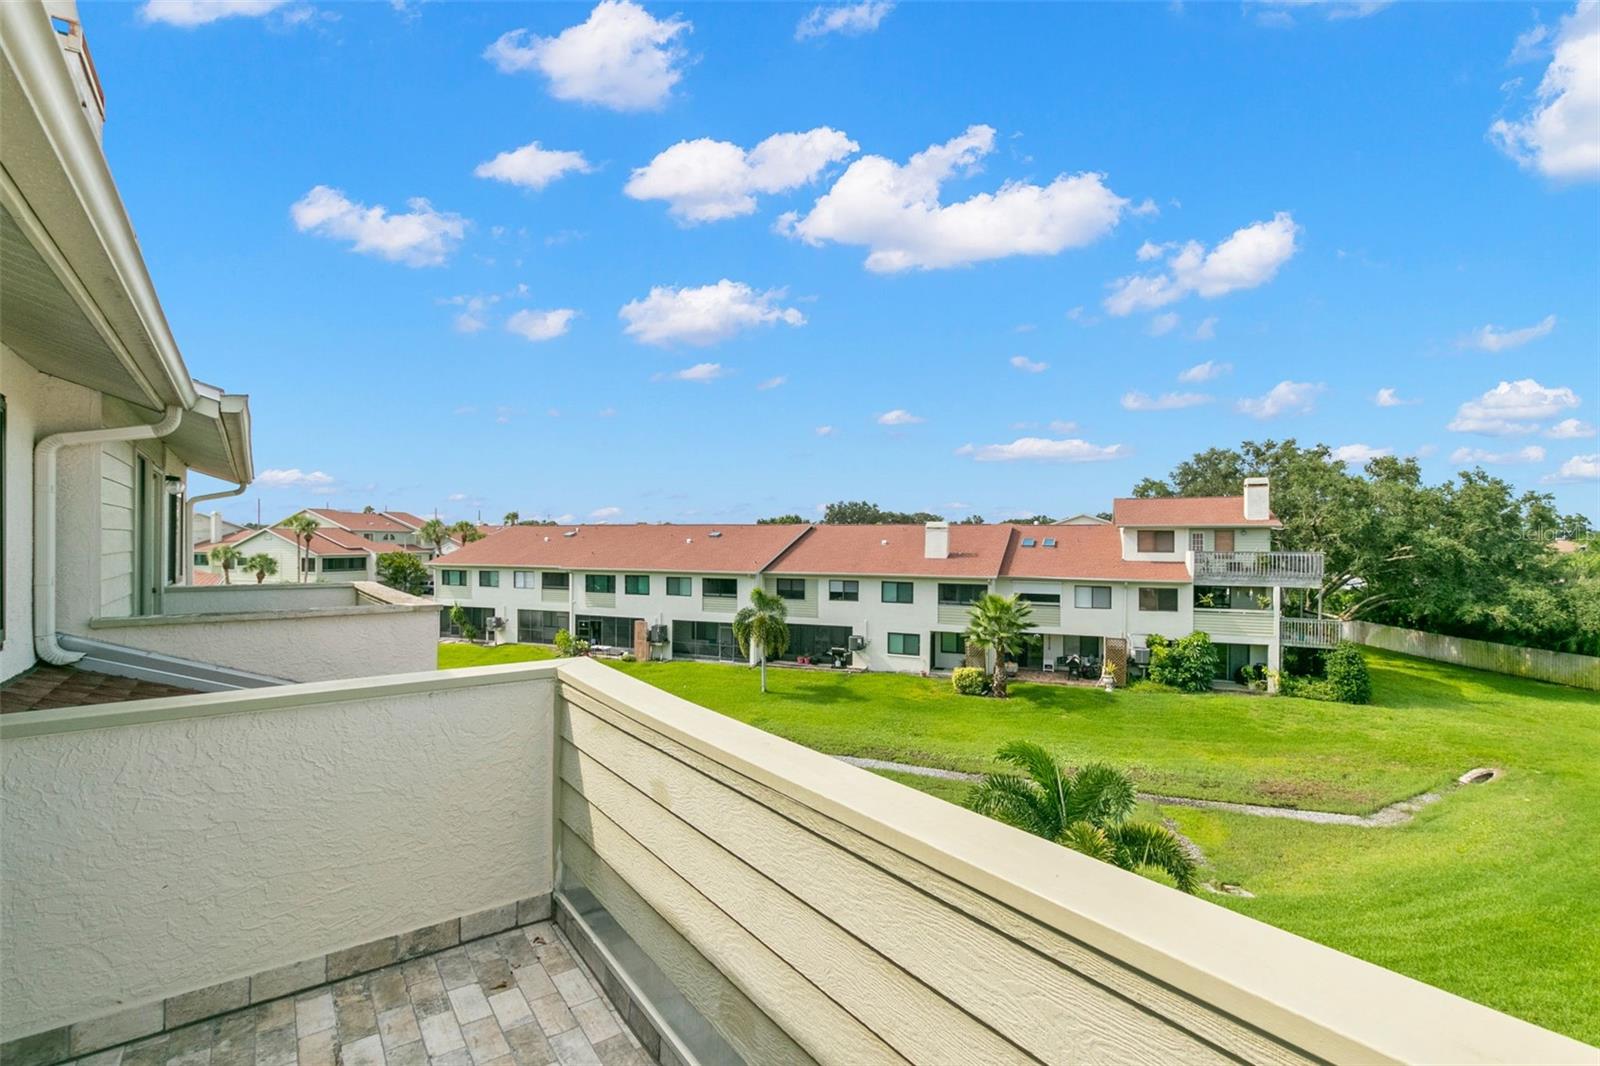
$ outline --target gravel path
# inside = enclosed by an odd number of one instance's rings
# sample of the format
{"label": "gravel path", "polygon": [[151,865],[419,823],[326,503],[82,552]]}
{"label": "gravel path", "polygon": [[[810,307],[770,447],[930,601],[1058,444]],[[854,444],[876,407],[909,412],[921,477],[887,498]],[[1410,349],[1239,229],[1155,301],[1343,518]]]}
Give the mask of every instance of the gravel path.
{"label": "gravel path", "polygon": [[[1224,811],[1254,816],[1279,818],[1328,825],[1345,825],[1366,828],[1391,827],[1411,821],[1417,811],[1441,799],[1440,793],[1427,792],[1387,806],[1370,815],[1358,815],[1179,797],[1140,792],[1138,797],[1158,804]],[[971,782],[982,781],[983,775],[920,766],[884,760],[846,756],[835,756],[841,761],[864,769],[885,770],[926,777]]]}

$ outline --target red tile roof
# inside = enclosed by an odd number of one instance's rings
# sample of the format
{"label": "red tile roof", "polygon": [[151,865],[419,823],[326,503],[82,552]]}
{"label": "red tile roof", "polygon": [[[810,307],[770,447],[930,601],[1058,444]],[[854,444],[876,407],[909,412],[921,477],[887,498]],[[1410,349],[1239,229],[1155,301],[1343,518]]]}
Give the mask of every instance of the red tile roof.
{"label": "red tile roof", "polygon": [[226,535],[218,542],[204,542],[194,545],[192,550],[196,552],[207,552],[220,544],[235,544],[261,531],[257,529],[244,528]]}
{"label": "red tile roof", "polygon": [[412,531],[414,527],[408,525],[396,518],[382,512],[367,513],[318,508],[308,508],[303,513],[314,515],[353,531],[362,532],[392,532],[399,533]]}
{"label": "red tile roof", "polygon": [[798,525],[639,525],[511,526],[432,561],[438,567],[504,566],[572,570],[645,570],[724,573],[756,573],[763,569],[809,527]]}
{"label": "red tile roof", "polygon": [[1113,502],[1113,520],[1116,526],[1226,526],[1281,528],[1283,524],[1272,513],[1268,519],[1245,520],[1242,495],[1222,497],[1175,497],[1140,499],[1120,497]]}
{"label": "red tile roof", "polygon": [[925,527],[919,524],[878,525],[817,525],[768,569],[775,573],[831,575],[842,574],[964,577],[984,580],[998,576],[1011,527],[991,525],[950,525],[949,556],[940,560],[924,558]]}
{"label": "red tile roof", "polygon": [[[1180,562],[1129,561],[1122,558],[1121,532],[1112,525],[1014,526],[1002,566],[1002,574],[1014,578],[1132,580],[1188,582],[1187,564]],[[1035,546],[1024,547],[1022,541],[1032,539]],[[1055,541],[1054,547],[1045,547],[1046,538]]]}
{"label": "red tile roof", "polygon": [[382,513],[415,530],[425,523],[426,519],[420,517],[412,513],[390,510]]}
{"label": "red tile roof", "polygon": [[190,584],[194,586],[206,586],[224,584],[224,577],[219,573],[203,571],[196,571],[190,575]]}

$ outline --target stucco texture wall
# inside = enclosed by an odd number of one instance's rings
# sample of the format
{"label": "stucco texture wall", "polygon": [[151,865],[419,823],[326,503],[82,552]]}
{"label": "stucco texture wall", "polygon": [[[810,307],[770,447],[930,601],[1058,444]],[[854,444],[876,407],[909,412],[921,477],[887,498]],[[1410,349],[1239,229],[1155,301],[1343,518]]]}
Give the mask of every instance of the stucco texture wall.
{"label": "stucco texture wall", "polygon": [[87,638],[296,682],[320,681],[423,671],[437,668],[438,614],[436,608],[374,607],[327,608],[275,616],[212,614],[104,622],[77,631]]}
{"label": "stucco texture wall", "polygon": [[382,686],[351,686],[339,701],[296,705],[297,690],[182,698],[151,707],[234,700],[241,713],[8,738],[0,752],[0,870],[0,998],[4,1040],[288,963],[551,890],[554,673],[523,669],[524,678],[441,691],[433,678],[407,679]]}

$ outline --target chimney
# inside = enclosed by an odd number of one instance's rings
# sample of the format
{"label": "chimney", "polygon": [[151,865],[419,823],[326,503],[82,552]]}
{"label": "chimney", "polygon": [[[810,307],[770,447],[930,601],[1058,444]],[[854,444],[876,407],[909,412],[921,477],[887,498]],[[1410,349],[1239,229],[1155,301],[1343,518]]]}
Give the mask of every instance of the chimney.
{"label": "chimney", "polygon": [[925,546],[924,557],[928,559],[944,559],[949,557],[949,524],[945,521],[931,521],[926,523],[925,530]]}
{"label": "chimney", "polygon": [[213,511],[209,516],[209,542],[216,545],[222,538],[222,517],[219,511]]}
{"label": "chimney", "polygon": [[1269,479],[1265,477],[1245,478],[1243,491],[1244,497],[1244,518],[1248,521],[1266,521],[1270,516],[1269,489]]}

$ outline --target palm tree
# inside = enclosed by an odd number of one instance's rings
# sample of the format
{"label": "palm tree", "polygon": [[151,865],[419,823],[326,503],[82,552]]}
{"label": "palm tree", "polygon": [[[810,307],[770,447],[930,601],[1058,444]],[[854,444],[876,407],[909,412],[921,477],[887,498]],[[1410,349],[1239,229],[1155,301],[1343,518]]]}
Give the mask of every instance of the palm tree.
{"label": "palm tree", "polygon": [[473,522],[466,520],[461,520],[450,526],[448,532],[458,538],[463,545],[482,539],[484,535]]}
{"label": "palm tree", "polygon": [[517,524],[520,519],[520,515],[518,511],[513,510],[506,513],[503,518],[503,524],[507,526],[512,526]]}
{"label": "palm tree", "polygon": [[1007,654],[1020,650],[1023,636],[1030,622],[1031,606],[1017,597],[1005,597],[992,593],[984,596],[971,606],[965,638],[969,645],[990,651],[994,653],[992,692],[996,698],[1008,698],[1005,662]]}
{"label": "palm tree", "polygon": [[230,544],[220,544],[210,550],[209,557],[212,564],[222,569],[225,584],[231,584],[231,571],[243,558],[242,554],[238,548]]}
{"label": "palm tree", "polygon": [[[304,582],[306,574],[305,560],[309,560],[311,540],[318,528],[318,523],[307,515],[297,514],[285,521],[284,526],[294,534],[297,546],[298,580]],[[303,540],[304,554],[303,559],[299,550]]]}
{"label": "palm tree", "polygon": [[996,757],[1023,772],[988,774],[969,797],[968,806],[977,812],[1126,870],[1148,867],[1166,872],[1182,892],[1196,891],[1196,865],[1177,835],[1157,824],[1126,821],[1136,802],[1135,786],[1127,774],[1104,763],[1089,763],[1072,773],[1038,744],[1017,740],[1002,747]]}
{"label": "palm tree", "polygon": [[278,570],[278,564],[275,558],[263,552],[252,555],[242,561],[241,567],[244,571],[255,574],[258,584],[263,583],[267,577],[275,575]]}
{"label": "palm tree", "polygon": [[767,692],[766,665],[769,655],[782,655],[788,648],[790,636],[786,620],[787,609],[783,599],[758,587],[753,587],[750,596],[750,605],[741,609],[733,619],[732,629],[741,653],[748,656],[753,643],[759,658],[762,694]]}
{"label": "palm tree", "polygon": [[435,517],[423,523],[418,529],[418,535],[424,542],[432,545],[436,556],[442,554],[444,545],[450,538],[449,530],[439,518]]}

